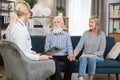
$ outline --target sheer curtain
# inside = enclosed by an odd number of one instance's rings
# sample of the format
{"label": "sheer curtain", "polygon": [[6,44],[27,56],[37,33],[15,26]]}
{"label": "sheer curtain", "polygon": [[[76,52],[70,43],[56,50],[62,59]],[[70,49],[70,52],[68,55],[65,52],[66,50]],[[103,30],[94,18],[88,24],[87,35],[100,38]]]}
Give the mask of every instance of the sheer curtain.
{"label": "sheer curtain", "polygon": [[83,34],[83,32],[89,28],[88,25],[89,18],[91,13],[91,0],[66,0],[66,14],[69,18],[69,32],[71,36],[78,36]]}

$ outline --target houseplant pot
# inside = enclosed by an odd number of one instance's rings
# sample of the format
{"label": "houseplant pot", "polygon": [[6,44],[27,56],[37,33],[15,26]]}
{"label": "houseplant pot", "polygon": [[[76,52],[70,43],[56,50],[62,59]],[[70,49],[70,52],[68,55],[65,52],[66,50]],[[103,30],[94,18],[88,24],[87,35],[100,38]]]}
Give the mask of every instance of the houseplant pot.
{"label": "houseplant pot", "polygon": [[63,11],[64,13],[65,7],[63,6],[57,6],[56,8],[58,12],[58,16],[63,16]]}

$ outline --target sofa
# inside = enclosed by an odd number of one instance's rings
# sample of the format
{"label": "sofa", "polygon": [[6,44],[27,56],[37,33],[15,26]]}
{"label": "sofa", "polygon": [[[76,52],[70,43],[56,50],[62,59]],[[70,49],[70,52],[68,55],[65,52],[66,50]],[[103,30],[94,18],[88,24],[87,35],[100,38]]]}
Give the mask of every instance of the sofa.
{"label": "sofa", "polygon": [[[103,62],[101,62],[97,63],[96,74],[109,74],[110,77],[110,74],[116,74],[116,80],[119,80],[120,68],[120,54],[117,58],[117,59],[112,60],[114,59],[106,59],[106,56],[114,45],[115,43],[115,39],[112,37],[106,37],[106,48],[104,54],[105,61]],[[45,38],[47,37],[43,36],[31,36],[31,39],[33,48],[32,49],[38,52],[42,52],[40,53],[44,52],[44,50]],[[74,50],[77,45],[80,39],[80,36],[71,36],[72,43],[73,47]],[[75,61],[75,64],[73,65],[74,67],[73,72],[76,73],[78,72],[79,56],[81,55],[82,51],[81,51],[77,57]],[[65,63],[63,62],[59,62],[60,70],[63,71],[64,71]]]}

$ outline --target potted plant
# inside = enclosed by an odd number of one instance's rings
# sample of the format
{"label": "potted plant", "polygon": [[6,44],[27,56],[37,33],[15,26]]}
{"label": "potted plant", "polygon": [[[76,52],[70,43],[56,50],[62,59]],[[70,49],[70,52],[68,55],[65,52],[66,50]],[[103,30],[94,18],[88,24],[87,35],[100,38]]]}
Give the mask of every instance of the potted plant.
{"label": "potted plant", "polygon": [[[23,0],[29,4],[31,9],[35,6],[34,5],[39,1],[37,0]],[[28,23],[30,26],[28,27],[33,28],[33,20],[34,19],[30,18]]]}
{"label": "potted plant", "polygon": [[23,0],[25,1],[30,5],[31,9],[35,6],[34,5],[39,1],[37,0]]}
{"label": "potted plant", "polygon": [[57,6],[56,8],[58,12],[59,17],[60,16],[63,16],[63,13],[65,9],[65,7],[61,5],[62,6]]}

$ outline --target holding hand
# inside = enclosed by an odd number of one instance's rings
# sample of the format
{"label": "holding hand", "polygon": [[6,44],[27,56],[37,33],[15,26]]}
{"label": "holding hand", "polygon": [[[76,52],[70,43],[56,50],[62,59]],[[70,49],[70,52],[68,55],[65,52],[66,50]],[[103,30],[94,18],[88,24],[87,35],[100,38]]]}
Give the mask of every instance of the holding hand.
{"label": "holding hand", "polygon": [[76,56],[74,55],[76,54],[70,54],[67,56],[70,61],[74,61]]}

